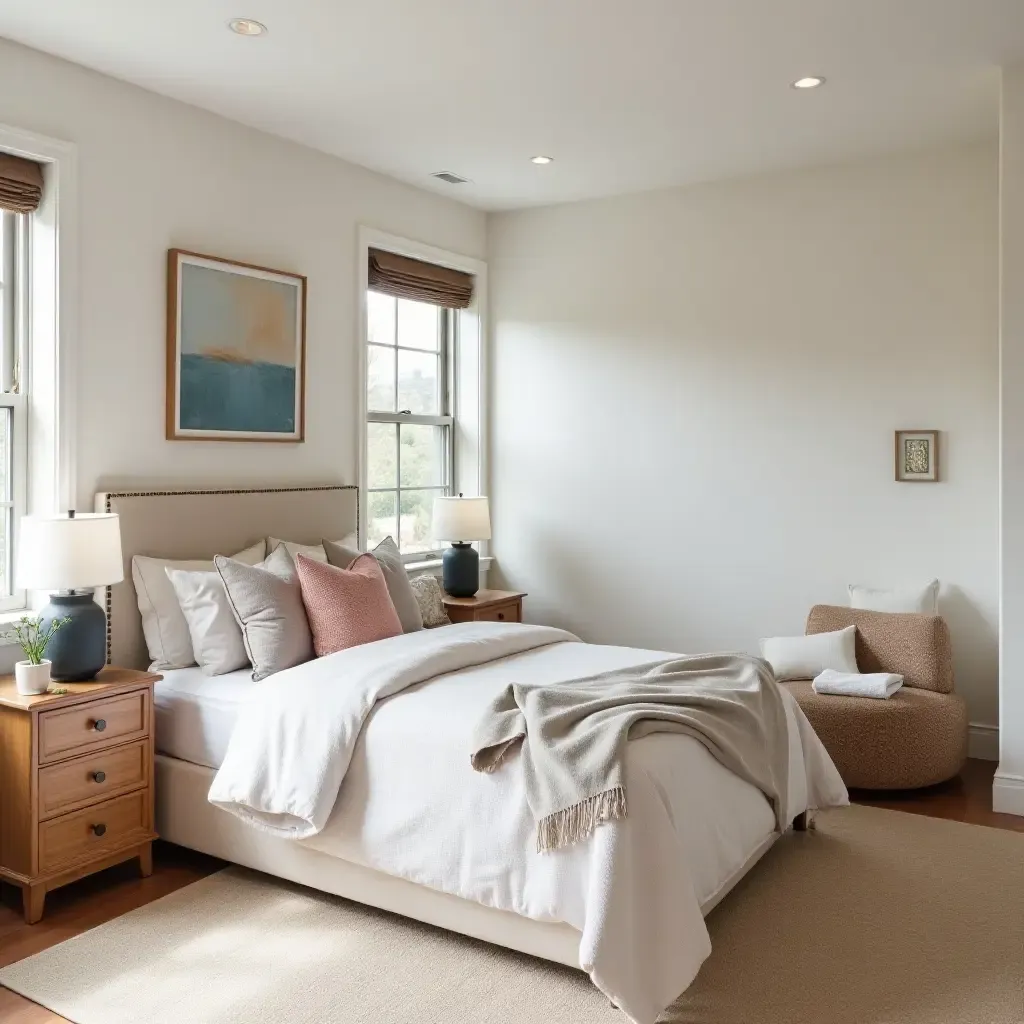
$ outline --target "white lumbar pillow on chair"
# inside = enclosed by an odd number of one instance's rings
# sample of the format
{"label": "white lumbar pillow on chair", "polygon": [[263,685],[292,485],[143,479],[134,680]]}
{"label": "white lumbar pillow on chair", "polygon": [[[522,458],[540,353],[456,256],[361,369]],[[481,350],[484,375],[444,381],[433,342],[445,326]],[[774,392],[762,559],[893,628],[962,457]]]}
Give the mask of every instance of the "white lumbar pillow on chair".
{"label": "white lumbar pillow on chair", "polygon": [[879,589],[854,584],[849,586],[850,607],[857,609],[897,613],[913,613],[931,615],[938,615],[938,604],[939,582],[937,578],[919,587],[896,589]]}
{"label": "white lumbar pillow on chair", "polygon": [[842,673],[859,673],[855,653],[856,626],[852,625],[841,630],[800,636],[767,638],[760,641],[763,658],[768,661],[778,681],[813,679],[826,670],[831,670]]}

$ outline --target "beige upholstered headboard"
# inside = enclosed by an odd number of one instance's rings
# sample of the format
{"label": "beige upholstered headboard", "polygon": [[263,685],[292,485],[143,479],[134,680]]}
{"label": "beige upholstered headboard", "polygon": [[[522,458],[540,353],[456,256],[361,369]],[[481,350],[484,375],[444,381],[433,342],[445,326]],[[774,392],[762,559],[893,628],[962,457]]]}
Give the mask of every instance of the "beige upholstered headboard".
{"label": "beige upholstered headboard", "polygon": [[322,485],[252,489],[139,491],[104,492],[96,496],[96,509],[119,514],[124,564],[124,581],[107,589],[105,604],[108,617],[108,663],[131,668],[145,668],[149,662],[131,571],[131,560],[135,554],[174,559],[208,559],[219,553],[232,554],[269,535],[302,543],[318,543],[324,538],[342,538],[358,529],[358,487],[342,485]]}

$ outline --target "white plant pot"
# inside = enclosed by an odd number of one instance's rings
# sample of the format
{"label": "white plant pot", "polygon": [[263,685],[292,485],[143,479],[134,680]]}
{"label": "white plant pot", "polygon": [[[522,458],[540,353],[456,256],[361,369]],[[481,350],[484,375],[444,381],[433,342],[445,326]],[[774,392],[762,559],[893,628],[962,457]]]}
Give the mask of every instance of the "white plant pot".
{"label": "white plant pot", "polygon": [[16,688],[19,694],[26,695],[38,695],[46,692],[51,682],[51,660],[44,660],[39,664],[33,664],[28,661],[20,661],[15,664],[15,674]]}

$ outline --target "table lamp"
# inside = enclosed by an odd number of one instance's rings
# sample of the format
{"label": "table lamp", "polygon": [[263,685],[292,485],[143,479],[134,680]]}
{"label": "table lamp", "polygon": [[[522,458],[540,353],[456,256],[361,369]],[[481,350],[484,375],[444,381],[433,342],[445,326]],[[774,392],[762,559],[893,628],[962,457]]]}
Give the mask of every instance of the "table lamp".
{"label": "table lamp", "polygon": [[22,518],[18,540],[16,586],[20,589],[57,591],[39,614],[43,627],[55,618],[69,619],[54,635],[47,647],[46,656],[51,662],[51,678],[57,681],[85,681],[93,678],[106,662],[106,616],[103,608],[94,601],[93,589],[123,580],[123,564],[118,515],[98,513],[77,514],[73,509],[64,516],[26,516]]}
{"label": "table lamp", "polygon": [[458,497],[440,497],[434,499],[432,521],[432,535],[435,540],[451,542],[451,546],[444,551],[442,558],[442,581],[444,590],[453,597],[473,597],[479,588],[479,555],[470,542],[491,539],[488,501],[486,497],[465,497],[460,493]]}

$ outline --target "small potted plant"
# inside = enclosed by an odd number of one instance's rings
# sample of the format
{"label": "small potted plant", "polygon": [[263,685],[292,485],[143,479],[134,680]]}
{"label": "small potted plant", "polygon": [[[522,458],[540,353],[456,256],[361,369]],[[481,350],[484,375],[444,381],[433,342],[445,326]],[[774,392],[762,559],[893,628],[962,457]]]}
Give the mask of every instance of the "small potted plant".
{"label": "small potted plant", "polygon": [[47,646],[58,629],[70,620],[66,618],[53,619],[45,625],[40,618],[32,619],[23,616],[16,625],[3,634],[3,639],[9,643],[17,643],[25,653],[27,660],[19,661],[15,664],[15,680],[18,693],[25,695],[35,695],[45,693],[50,685],[50,675],[51,661],[44,658]]}

